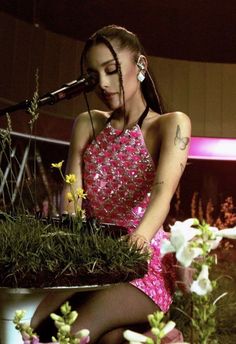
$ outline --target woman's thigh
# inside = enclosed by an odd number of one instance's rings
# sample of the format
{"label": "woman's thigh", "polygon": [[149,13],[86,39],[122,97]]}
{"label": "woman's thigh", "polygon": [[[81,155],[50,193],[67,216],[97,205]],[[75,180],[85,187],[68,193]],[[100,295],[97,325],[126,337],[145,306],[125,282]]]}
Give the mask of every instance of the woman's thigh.
{"label": "woman's thigh", "polygon": [[[118,339],[120,336],[120,331],[112,334],[112,330],[121,328],[136,324],[141,324],[147,322],[147,315],[157,310],[157,306],[155,304],[149,297],[132,285],[126,283],[118,284],[101,290],[88,293],[78,293],[69,300],[72,308],[78,310],[78,317],[72,328],[72,333],[76,333],[77,331],[85,328],[89,329],[90,333],[91,343],[97,343],[101,337],[110,332],[110,336],[116,336],[117,341],[110,342],[114,344],[123,342]],[[53,330],[53,323],[48,319],[36,329],[43,339],[45,341],[50,340],[52,335],[55,335],[55,327]],[[108,338],[106,343],[109,343]]]}
{"label": "woman's thigh", "polygon": [[144,333],[150,330],[150,326],[148,322],[146,321],[145,323],[133,325],[130,324],[125,327],[119,328],[114,329],[106,333],[99,338],[98,344],[120,344],[129,343],[124,339],[123,335],[124,331],[128,329],[139,333]]}
{"label": "woman's thigh", "polygon": [[[129,325],[147,323],[147,315],[157,310],[157,307],[153,301],[146,295],[134,286],[127,283],[123,283],[94,293],[81,305],[81,303],[77,308],[79,314],[78,319],[72,330],[74,333],[83,328],[87,328],[90,330],[91,338],[91,343],[96,343],[100,337],[114,329],[126,327]],[[117,342],[113,341],[114,344]]]}

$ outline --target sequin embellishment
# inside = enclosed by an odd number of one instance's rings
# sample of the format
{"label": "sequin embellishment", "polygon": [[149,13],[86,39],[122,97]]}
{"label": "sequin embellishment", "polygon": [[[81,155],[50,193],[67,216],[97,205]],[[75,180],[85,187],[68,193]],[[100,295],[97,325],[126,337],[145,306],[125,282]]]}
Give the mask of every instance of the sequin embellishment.
{"label": "sequin embellishment", "polygon": [[148,193],[151,187],[155,173],[154,165],[148,152],[144,145],[143,138],[140,134],[139,126],[135,126],[133,130],[127,130],[121,135],[119,135],[120,131],[113,129],[109,123],[107,126],[97,138],[97,143],[93,141],[84,154],[84,177],[85,187],[89,202],[89,211],[90,215],[98,218],[102,221],[106,223],[113,219],[115,220],[117,225],[127,227],[136,227],[141,219],[149,201]]}
{"label": "sequin embellishment", "polygon": [[[88,201],[85,205],[86,213],[90,216],[97,218],[104,223],[113,223],[125,227],[131,232],[136,228],[142,217],[149,202],[151,188],[155,174],[155,167],[151,157],[146,147],[140,127],[137,125],[130,129],[126,129],[123,133],[119,130],[113,128],[109,122],[106,127],[98,134],[97,138],[86,149],[84,155],[84,169],[83,174],[84,186]],[[148,274],[143,278],[130,282],[141,290],[154,300],[163,311],[167,311],[171,302],[169,274],[165,272],[165,267],[160,257],[160,241],[166,234],[160,229],[157,234],[153,239],[151,243],[153,251],[153,256],[149,264],[149,269]]]}

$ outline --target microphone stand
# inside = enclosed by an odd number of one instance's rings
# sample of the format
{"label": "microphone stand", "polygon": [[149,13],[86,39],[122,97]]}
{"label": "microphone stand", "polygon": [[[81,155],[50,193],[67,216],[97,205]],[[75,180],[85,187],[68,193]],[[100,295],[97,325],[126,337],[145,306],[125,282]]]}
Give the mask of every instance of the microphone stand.
{"label": "microphone stand", "polygon": [[[78,79],[65,84],[59,89],[48,93],[38,99],[38,107],[45,105],[53,105],[58,102],[65,99],[70,99],[75,96],[83,92],[89,92],[94,89],[98,82],[98,77],[96,73],[90,73],[83,76]],[[6,115],[7,113],[11,113],[20,110],[28,110],[31,104],[31,100],[25,100],[6,108],[0,110],[0,117]]]}

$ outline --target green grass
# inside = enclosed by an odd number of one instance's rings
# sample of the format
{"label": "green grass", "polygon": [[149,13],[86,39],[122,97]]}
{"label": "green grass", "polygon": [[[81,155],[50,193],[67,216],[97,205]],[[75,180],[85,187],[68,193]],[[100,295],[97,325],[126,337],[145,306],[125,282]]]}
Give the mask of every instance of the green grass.
{"label": "green grass", "polygon": [[138,277],[142,277],[146,273],[148,253],[142,253],[134,246],[130,248],[127,239],[119,240],[113,235],[107,235],[99,225],[90,223],[70,226],[65,228],[52,224],[48,224],[31,217],[23,216],[19,216],[14,219],[8,217],[0,222],[0,287],[40,287],[85,285],[121,282],[128,281]]}

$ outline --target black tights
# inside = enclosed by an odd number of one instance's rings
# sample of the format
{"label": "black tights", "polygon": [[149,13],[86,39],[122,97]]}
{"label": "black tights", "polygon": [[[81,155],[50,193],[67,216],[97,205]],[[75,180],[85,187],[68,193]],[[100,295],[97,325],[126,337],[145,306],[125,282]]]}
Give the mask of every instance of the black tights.
{"label": "black tights", "polygon": [[[119,344],[124,343],[123,332],[126,328],[133,329],[135,325],[143,325],[146,331],[145,325],[147,325],[147,315],[159,310],[154,302],[147,296],[135,287],[127,283],[116,285],[97,291],[77,293],[69,299],[72,308],[78,310],[78,317],[72,328],[72,333],[85,328],[90,330],[90,344]],[[35,313],[32,322],[32,326],[40,336],[41,341],[46,342],[50,341],[52,336],[57,332],[54,326],[53,321],[45,316],[53,311],[59,314],[58,310],[58,306],[66,301],[65,296],[58,294],[53,294],[48,296],[42,303]]]}

